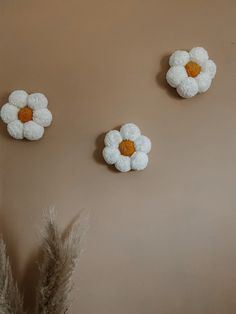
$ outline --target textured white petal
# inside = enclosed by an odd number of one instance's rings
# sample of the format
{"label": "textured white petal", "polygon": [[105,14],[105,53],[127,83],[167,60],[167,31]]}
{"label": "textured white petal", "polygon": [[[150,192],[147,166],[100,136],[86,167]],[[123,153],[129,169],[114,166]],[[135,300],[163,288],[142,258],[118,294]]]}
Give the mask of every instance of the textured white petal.
{"label": "textured white petal", "polygon": [[104,159],[108,164],[112,164],[116,163],[119,159],[120,155],[120,151],[116,148],[114,147],[110,147],[108,146],[103,149],[103,155]]}
{"label": "textured white petal", "polygon": [[135,124],[131,123],[127,123],[122,126],[120,130],[120,133],[123,139],[127,139],[133,141],[138,138],[141,134],[140,130]]}
{"label": "textured white petal", "polygon": [[26,106],[27,105],[27,101],[28,95],[24,90],[16,90],[12,92],[9,97],[9,103],[19,108],[22,108]]}
{"label": "textured white petal", "polygon": [[170,66],[175,66],[180,65],[185,66],[189,61],[190,60],[189,53],[185,51],[179,50],[176,51],[170,56],[169,63]]}
{"label": "textured white petal", "polygon": [[27,99],[28,106],[34,110],[47,108],[48,104],[48,101],[45,95],[41,93],[33,93],[28,96],[28,101]]}
{"label": "textured white petal", "polygon": [[23,123],[21,121],[17,120],[14,121],[9,123],[7,126],[8,133],[14,138],[17,139],[23,139],[24,135],[23,137]]}
{"label": "textured white petal", "polygon": [[52,115],[50,111],[46,108],[44,109],[42,109],[34,110],[33,115],[33,121],[34,121],[38,124],[43,127],[47,127],[51,124],[52,120]]}
{"label": "textured white petal", "polygon": [[131,160],[131,168],[134,170],[142,170],[146,168],[148,163],[148,155],[146,153],[142,152],[136,152],[132,155]]}
{"label": "textured white petal", "polygon": [[199,64],[200,65],[201,65],[209,59],[208,53],[207,52],[204,48],[200,47],[196,47],[192,49],[189,53],[190,57],[190,60]]}
{"label": "textured white petal", "polygon": [[174,66],[169,69],[166,75],[166,79],[169,85],[173,87],[177,87],[184,79],[188,77],[187,73],[184,67],[185,66],[177,65],[179,66]]}
{"label": "textured white petal", "polygon": [[106,146],[111,146],[118,147],[118,146],[122,140],[122,138],[120,132],[116,130],[112,130],[108,132],[105,137],[104,142]]}
{"label": "textured white petal", "polygon": [[24,137],[29,140],[38,140],[43,136],[44,132],[44,128],[33,121],[29,121],[24,124]]}
{"label": "textured white petal", "polygon": [[196,78],[195,76],[195,79],[198,85],[198,92],[201,93],[206,92],[209,88],[211,86],[211,82],[212,80],[208,73],[205,73],[201,72]]}
{"label": "textured white petal", "polygon": [[141,135],[140,137],[136,139],[134,143],[135,143],[135,147],[136,151],[140,151],[145,153],[149,153],[151,149],[151,142],[149,138],[145,136]]}
{"label": "textured white petal", "polygon": [[123,156],[121,155],[118,160],[115,164],[116,169],[121,172],[127,172],[131,170],[131,166],[130,157],[126,156]]}
{"label": "textured white petal", "polygon": [[177,88],[177,91],[180,96],[184,98],[190,98],[195,96],[198,92],[198,85],[195,79],[191,77],[187,77],[189,78],[184,79]]}
{"label": "textured white petal", "polygon": [[216,64],[211,60],[207,60],[206,62],[202,64],[202,71],[208,73],[212,79],[215,77],[217,68]]}
{"label": "textured white petal", "polygon": [[1,109],[1,116],[2,120],[6,123],[9,123],[14,121],[18,119],[18,113],[19,109],[15,106],[8,103],[4,105],[3,105]]}

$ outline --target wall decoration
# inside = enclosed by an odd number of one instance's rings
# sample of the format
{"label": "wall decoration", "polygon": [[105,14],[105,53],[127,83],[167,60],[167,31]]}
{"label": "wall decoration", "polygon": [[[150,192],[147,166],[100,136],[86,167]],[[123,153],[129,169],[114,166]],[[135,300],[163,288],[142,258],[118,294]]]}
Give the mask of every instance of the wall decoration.
{"label": "wall decoration", "polygon": [[132,123],[127,123],[121,127],[120,131],[114,130],[109,131],[106,135],[104,140],[105,146],[103,150],[103,156],[107,164],[112,165],[114,164],[117,170],[123,172],[127,172],[131,170],[142,170],[146,168],[148,164],[148,154],[151,149],[151,142],[149,138],[145,136],[141,135],[140,129],[136,125]]}
{"label": "wall decoration", "polygon": [[203,93],[207,91],[210,87],[212,81],[215,76],[216,72],[216,65],[213,61],[209,59],[208,52],[204,48],[200,47],[194,47],[190,52],[179,50],[175,51],[170,57],[169,62],[170,68],[166,75],[166,79],[170,86],[176,88],[179,95],[184,98],[189,98],[194,97],[198,93]]}
{"label": "wall decoration", "polygon": [[14,138],[19,140],[25,138],[32,141],[37,140],[43,137],[44,132],[44,128],[49,126],[52,121],[52,116],[51,112],[47,109],[48,105],[48,101],[45,95],[41,93],[33,93],[29,95],[25,91],[21,90],[15,90],[9,95],[8,103],[2,106],[0,115],[2,119],[7,125],[7,129],[9,134]]}
{"label": "wall decoration", "polygon": [[[73,275],[75,268],[78,263],[83,250],[82,245],[84,236],[88,228],[88,216],[81,213],[79,217],[70,224],[68,228],[64,231],[60,230],[56,221],[56,216],[53,209],[48,211],[45,217],[45,225],[42,233],[43,237],[41,253],[42,253],[42,259],[36,266],[36,260],[34,263],[39,271],[39,281],[35,291],[36,297],[36,307],[33,313],[40,314],[63,314],[68,312],[71,304],[71,299],[70,294],[73,287]],[[30,313],[24,310],[24,299],[13,276],[11,264],[7,252],[6,244],[0,236],[0,313],[5,314],[9,313],[22,314]]]}

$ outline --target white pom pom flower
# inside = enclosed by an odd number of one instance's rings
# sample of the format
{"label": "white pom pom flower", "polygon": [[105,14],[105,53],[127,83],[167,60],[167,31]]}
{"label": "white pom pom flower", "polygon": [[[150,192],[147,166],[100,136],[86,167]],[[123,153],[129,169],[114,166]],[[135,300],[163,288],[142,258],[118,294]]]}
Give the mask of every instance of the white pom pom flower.
{"label": "white pom pom flower", "polygon": [[46,96],[40,93],[35,93],[28,95],[26,91],[20,90],[16,90],[11,93],[8,100],[8,103],[2,106],[0,114],[3,121],[7,124],[7,128],[8,132],[13,138],[17,139],[21,139],[25,138],[32,141],[38,140],[43,137],[44,132],[44,128],[49,126],[52,121],[52,116],[51,112],[47,109],[48,103]]}
{"label": "white pom pom flower", "polygon": [[121,172],[127,172],[131,170],[142,170],[146,168],[148,164],[148,154],[151,150],[151,142],[149,138],[145,136],[141,135],[140,129],[136,125],[132,123],[127,123],[121,127],[120,131],[114,130],[109,131],[106,135],[104,140],[105,146],[103,150],[103,156],[107,164],[111,165],[115,165],[116,169]]}
{"label": "white pom pom flower", "polygon": [[189,98],[193,97],[197,94],[206,92],[210,87],[211,83],[215,76],[217,67],[215,63],[211,60],[210,60],[207,52],[204,48],[200,47],[194,47],[190,52],[179,50],[175,51],[170,57],[169,62],[170,68],[166,75],[166,79],[168,83],[171,87],[176,88],[179,95],[184,98]]}

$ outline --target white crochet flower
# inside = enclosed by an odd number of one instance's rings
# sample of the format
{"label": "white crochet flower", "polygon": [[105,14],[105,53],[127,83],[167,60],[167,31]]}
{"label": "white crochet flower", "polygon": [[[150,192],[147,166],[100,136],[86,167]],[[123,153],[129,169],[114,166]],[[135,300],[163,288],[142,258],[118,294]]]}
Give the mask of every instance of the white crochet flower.
{"label": "white crochet flower", "polygon": [[109,131],[106,135],[104,140],[105,146],[103,150],[103,156],[106,162],[111,165],[114,164],[117,170],[122,172],[126,172],[131,170],[142,170],[146,168],[148,163],[148,154],[151,149],[151,143],[150,139],[145,136],[141,135],[140,129],[136,125],[131,123],[127,123],[121,127],[120,131],[114,130]]}
{"label": "white crochet flower", "polygon": [[207,52],[204,48],[200,47],[194,47],[190,52],[178,50],[173,53],[170,57],[169,62],[170,68],[166,74],[166,78],[169,85],[177,89],[179,95],[184,98],[189,98],[193,97],[198,93],[202,93],[207,91],[211,85],[211,83],[216,73],[216,64],[211,60],[210,60]]}
{"label": "white crochet flower", "polygon": [[13,138],[17,139],[21,139],[25,138],[29,140],[39,140],[43,136],[44,132],[44,128],[49,126],[52,121],[52,116],[51,112],[47,109],[48,101],[44,94],[39,93],[35,93],[28,95],[25,91],[21,90],[16,90],[11,93],[8,100],[8,103],[2,106],[0,114],[3,121],[7,124],[7,128],[8,132]]}

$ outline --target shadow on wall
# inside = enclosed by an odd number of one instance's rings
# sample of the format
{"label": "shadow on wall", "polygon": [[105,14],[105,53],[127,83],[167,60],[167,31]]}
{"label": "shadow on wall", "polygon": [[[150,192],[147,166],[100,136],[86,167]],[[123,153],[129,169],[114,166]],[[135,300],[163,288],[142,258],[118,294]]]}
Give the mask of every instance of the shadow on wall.
{"label": "shadow on wall", "polygon": [[2,237],[7,247],[7,253],[9,257],[12,267],[12,271],[15,279],[19,281],[20,277],[20,270],[18,260],[19,260],[19,256],[18,251],[19,253],[18,243],[16,237],[14,236],[14,232],[10,226],[12,226],[12,225],[8,223],[3,215],[1,213],[0,220],[0,237]]}
{"label": "shadow on wall", "polygon": [[[1,137],[7,139],[7,140],[11,139],[9,135],[8,134],[7,130],[7,126],[0,118],[0,127]],[[8,102],[8,99],[10,92],[5,92],[0,95],[0,110],[2,106]]]}
{"label": "shadow on wall", "polygon": [[93,157],[95,161],[99,164],[100,164],[104,165],[105,163],[105,162],[102,155],[102,151],[104,147],[104,140],[106,133],[103,133],[101,134],[96,138],[95,143],[96,148],[93,154]]}
{"label": "shadow on wall", "polygon": [[[95,143],[96,148],[93,154],[93,157],[95,161],[99,164],[107,167],[111,172],[115,173],[119,173],[114,166],[115,165],[110,165],[106,164],[106,163],[104,159],[102,153],[104,146],[104,139],[106,134],[105,132],[101,134],[96,138]],[[119,130],[121,126],[119,126],[114,128],[112,129],[114,130]]]}
{"label": "shadow on wall", "polygon": [[[13,276],[18,285],[19,289],[24,297],[24,304],[27,310],[29,310],[31,314],[34,312],[35,304],[36,288],[38,283],[39,277],[39,265],[42,259],[42,249],[41,247],[36,250],[31,255],[29,259],[23,272],[23,276],[19,274],[22,273],[19,266],[19,255],[18,253],[20,249],[16,238],[14,235],[14,230],[10,229],[11,224],[6,221],[1,214],[0,221],[0,235],[6,243],[7,250],[7,254],[9,257],[12,269]],[[7,239],[7,241],[4,240]]]}
{"label": "shadow on wall", "polygon": [[20,289],[23,293],[24,297],[24,303],[27,311],[31,313],[33,313],[35,308],[36,302],[36,291],[39,280],[39,269],[43,256],[43,252],[42,247],[40,247],[34,251],[29,258],[23,273],[24,273],[23,277],[20,283]]}
{"label": "shadow on wall", "polygon": [[166,74],[169,68],[170,68],[169,63],[169,61],[170,55],[166,55],[162,57],[160,63],[160,71],[157,73],[156,78],[156,82],[159,87],[165,90],[168,95],[176,100],[182,100],[182,99],[178,94],[176,91],[176,89],[171,87],[167,82],[166,79]]}

